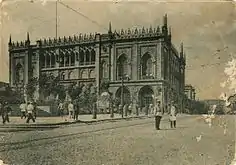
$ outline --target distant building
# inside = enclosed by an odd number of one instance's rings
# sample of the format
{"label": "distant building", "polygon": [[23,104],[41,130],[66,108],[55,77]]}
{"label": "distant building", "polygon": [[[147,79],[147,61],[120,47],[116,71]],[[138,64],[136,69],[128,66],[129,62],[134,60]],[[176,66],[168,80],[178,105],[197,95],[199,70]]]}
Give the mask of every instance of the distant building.
{"label": "distant building", "polygon": [[191,85],[185,85],[185,95],[186,95],[188,99],[192,100],[196,100],[196,95],[195,88]]}
{"label": "distant building", "polygon": [[167,15],[165,15],[163,21],[163,26],[155,28],[129,29],[118,32],[112,30],[111,23],[107,34],[98,34],[100,33],[86,35],[86,34],[77,36],[51,39],[38,40],[36,44],[31,44],[29,34],[27,34],[27,40],[19,42],[12,42],[11,36],[9,42],[10,76],[10,83],[11,87],[19,87],[23,90],[30,77],[39,77],[44,73],[50,75],[59,76],[61,84],[68,85],[74,82],[78,84],[86,84],[91,83],[95,86],[100,87],[101,80],[107,80],[111,83],[109,90],[114,94],[113,97],[121,98],[121,91],[122,78],[124,81],[124,104],[135,103],[142,107],[153,103],[153,96],[158,98],[165,106],[174,99],[181,110],[184,106],[185,96],[184,92],[185,88],[185,70],[186,60],[182,43],[180,49],[179,53],[172,43],[172,39],[171,31],[168,27],[167,22]]}

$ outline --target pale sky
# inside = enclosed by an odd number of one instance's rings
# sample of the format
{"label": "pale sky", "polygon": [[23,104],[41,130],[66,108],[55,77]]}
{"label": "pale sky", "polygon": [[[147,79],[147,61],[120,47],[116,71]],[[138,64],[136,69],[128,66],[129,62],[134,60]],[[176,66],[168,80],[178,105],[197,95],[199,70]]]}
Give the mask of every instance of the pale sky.
{"label": "pale sky", "polygon": [[[95,24],[65,7],[59,4],[58,5],[59,26],[58,29],[59,36],[67,36],[81,33],[100,32],[105,32],[108,27],[109,21],[111,21],[113,30],[116,29],[138,27],[142,28],[142,26],[149,28],[150,26],[155,27],[162,24],[163,14],[168,13],[168,23],[172,30],[172,41],[178,49],[181,42],[183,41],[187,58],[186,77],[186,83],[191,84],[196,87],[197,98],[203,99],[218,98],[222,92],[228,91],[226,89],[222,89],[219,84],[227,78],[224,74],[224,70],[226,63],[231,59],[229,54],[236,55],[236,20],[235,5],[230,2],[195,2],[191,1],[185,2],[164,2],[160,3],[154,2],[122,2],[118,3],[106,2],[94,2],[74,0],[75,1],[64,0],[62,2],[79,11],[93,20],[99,23],[102,27]],[[55,37],[55,2],[51,1],[42,4],[41,0],[35,0],[36,2],[32,3],[27,0],[23,1],[17,0],[8,0],[7,3],[3,3],[2,8],[2,45],[0,57],[0,81],[8,81],[9,74],[8,71],[8,58],[7,45],[10,33],[13,41],[17,41],[25,40],[27,31],[30,33],[31,42],[35,42],[36,39],[42,38]],[[227,50],[223,48],[227,46]],[[217,50],[221,50],[219,53]]]}

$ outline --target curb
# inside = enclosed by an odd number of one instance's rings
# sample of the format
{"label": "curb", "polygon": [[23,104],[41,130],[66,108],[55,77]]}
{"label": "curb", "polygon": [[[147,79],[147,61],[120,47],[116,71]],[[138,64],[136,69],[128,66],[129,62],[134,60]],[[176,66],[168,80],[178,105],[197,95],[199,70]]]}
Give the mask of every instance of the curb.
{"label": "curb", "polygon": [[0,132],[2,132],[4,128],[5,129],[12,130],[16,129],[20,130],[21,129],[27,130],[25,129],[38,129],[57,128],[64,125],[67,126],[65,125],[80,124],[78,123],[88,124],[104,122],[115,121],[126,120],[137,119],[152,118],[152,116],[135,116],[135,117],[117,118],[112,118],[96,120],[87,121],[77,120],[79,121],[63,122],[47,124],[29,124],[11,125],[4,125],[0,126]]}

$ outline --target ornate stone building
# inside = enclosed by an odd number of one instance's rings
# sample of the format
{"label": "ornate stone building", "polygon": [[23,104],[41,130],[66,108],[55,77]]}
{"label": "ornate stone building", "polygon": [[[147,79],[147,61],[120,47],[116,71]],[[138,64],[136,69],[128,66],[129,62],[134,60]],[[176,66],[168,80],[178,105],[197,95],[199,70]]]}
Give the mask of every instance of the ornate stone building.
{"label": "ornate stone building", "polygon": [[107,34],[95,34],[83,35],[53,39],[38,40],[36,44],[30,44],[29,34],[27,34],[27,40],[23,42],[12,42],[10,37],[9,45],[10,67],[10,83],[12,87],[21,84],[21,87],[28,82],[29,77],[33,76],[38,77],[43,73],[52,74],[55,76],[60,76],[60,82],[66,85],[73,82],[82,83],[92,83],[99,87],[102,80],[109,80],[110,84],[110,90],[114,97],[121,98],[121,89],[123,83],[124,103],[137,103],[142,107],[153,102],[153,97],[158,97],[163,105],[167,105],[171,100],[175,100],[181,110],[184,106],[185,68],[186,59],[183,50],[183,45],[181,45],[179,54],[173,45],[171,39],[171,31],[167,24],[167,14],[163,19],[163,26],[154,28],[130,29],[117,31],[113,31],[109,23],[109,30]]}

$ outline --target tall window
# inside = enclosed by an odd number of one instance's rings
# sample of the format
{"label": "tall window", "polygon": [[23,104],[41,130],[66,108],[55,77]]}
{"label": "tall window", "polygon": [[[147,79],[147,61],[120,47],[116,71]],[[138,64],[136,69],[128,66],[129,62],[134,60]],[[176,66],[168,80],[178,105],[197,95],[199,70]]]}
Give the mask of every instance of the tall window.
{"label": "tall window", "polygon": [[65,65],[68,66],[69,66],[70,57],[69,53],[66,53],[66,54],[65,58],[66,57],[65,61]]}
{"label": "tall window", "polygon": [[54,53],[51,55],[51,67],[55,67],[56,57]]}
{"label": "tall window", "polygon": [[84,51],[82,50],[80,50],[79,55],[79,59],[80,65],[84,65]]}
{"label": "tall window", "polygon": [[108,76],[108,66],[106,61],[103,61],[102,64],[102,76],[103,78],[107,78]]}
{"label": "tall window", "polygon": [[126,55],[124,54],[120,56],[117,61],[117,76],[118,80],[122,79],[122,77],[125,77],[123,76],[128,74],[128,60]]}
{"label": "tall window", "polygon": [[46,56],[46,67],[49,68],[50,68],[50,58],[51,58],[49,53],[47,53]]}
{"label": "tall window", "polygon": [[46,59],[45,54],[43,54],[41,58],[42,66],[44,69],[46,67],[45,64],[46,66],[45,61],[45,57]]}
{"label": "tall window", "polygon": [[63,71],[61,74],[61,80],[65,80],[65,73]]}
{"label": "tall window", "polygon": [[90,53],[88,49],[86,51],[85,57],[86,55],[86,64],[85,65],[91,64],[90,63]]}
{"label": "tall window", "polygon": [[73,51],[71,54],[71,66],[74,66],[75,64],[75,53]]}
{"label": "tall window", "polygon": [[95,64],[96,52],[95,53],[94,48],[91,52],[91,64]]}
{"label": "tall window", "polygon": [[60,67],[64,67],[64,59],[65,61],[64,57],[64,53],[62,52],[61,51],[59,61],[59,65]]}
{"label": "tall window", "polygon": [[146,53],[147,54],[143,55],[142,60],[142,76],[144,79],[151,78],[153,75],[153,66],[151,56],[150,54]]}
{"label": "tall window", "polygon": [[16,79],[15,77],[16,83],[23,83],[24,77],[23,73],[24,73],[22,65],[19,63],[16,65],[15,72],[16,70]]}

